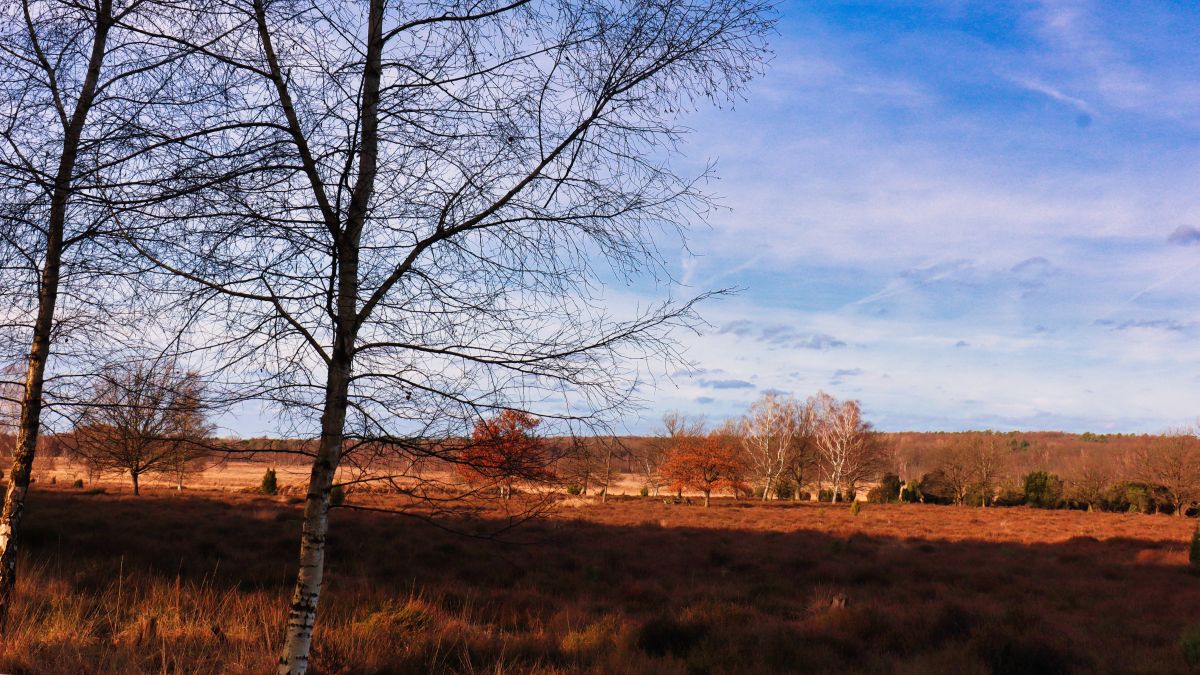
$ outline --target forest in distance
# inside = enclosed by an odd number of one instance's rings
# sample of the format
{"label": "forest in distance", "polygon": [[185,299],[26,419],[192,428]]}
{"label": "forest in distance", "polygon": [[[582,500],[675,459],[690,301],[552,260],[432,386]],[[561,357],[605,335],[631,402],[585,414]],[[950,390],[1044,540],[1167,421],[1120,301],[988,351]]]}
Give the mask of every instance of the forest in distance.
{"label": "forest in distance", "polygon": [[[858,401],[840,401],[822,392],[805,400],[771,392],[754,402],[743,417],[708,426],[704,418],[667,413],[656,436],[541,437],[537,417],[510,411],[479,422],[469,438],[427,439],[424,460],[400,465],[388,461],[404,452],[377,441],[360,448],[349,442],[344,452],[356,468],[334,483],[340,499],[358,492],[404,492],[405,486],[436,483],[442,491],[470,496],[491,490],[506,499],[514,489],[575,495],[702,496],[706,502],[714,495],[759,500],[907,502],[983,506],[1021,506],[1185,515],[1200,514],[1200,439],[1188,428],[1161,434],[1075,434],[1043,431],[877,432],[862,418]],[[125,477],[137,495],[140,480],[147,477],[183,489],[196,474],[219,473],[228,462],[273,467],[295,464],[314,453],[311,441],[265,438],[237,440],[218,437],[202,412],[202,391],[191,377],[166,370],[148,387],[147,373],[139,371],[123,379],[126,395],[140,387],[137,407],[105,406],[113,397],[113,383],[99,388],[92,418],[72,431],[45,436],[42,466],[61,460],[76,471],[62,477],[78,486]],[[0,432],[0,457],[12,454],[14,435]],[[57,475],[35,471],[44,480]],[[379,473],[392,475],[379,485]]]}

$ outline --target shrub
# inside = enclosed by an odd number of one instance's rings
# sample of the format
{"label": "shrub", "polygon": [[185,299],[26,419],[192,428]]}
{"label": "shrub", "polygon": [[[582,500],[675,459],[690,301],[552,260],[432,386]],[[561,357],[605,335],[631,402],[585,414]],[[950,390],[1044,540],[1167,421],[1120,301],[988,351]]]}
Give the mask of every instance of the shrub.
{"label": "shrub", "polygon": [[992,497],[992,490],[989,486],[979,483],[970,485],[964,497],[964,504],[970,506],[975,506],[982,507],[987,506]]}
{"label": "shrub", "polygon": [[640,496],[645,497],[649,496],[650,490],[648,486],[643,485],[639,491]]}
{"label": "shrub", "polygon": [[1106,492],[1104,498],[1104,509],[1113,511],[1137,513],[1154,513],[1161,505],[1159,501],[1163,501],[1162,489],[1152,485],[1138,482],[1123,481],[1113,484]]}
{"label": "shrub", "polygon": [[567,494],[573,496],[577,496],[581,494],[582,490],[581,486],[575,484],[571,484],[566,487]]}
{"label": "shrub", "polygon": [[774,486],[774,493],[776,498],[782,500],[792,499],[795,493],[795,489],[792,483],[787,481],[781,481]]}
{"label": "shrub", "polygon": [[1189,560],[1193,568],[1200,569],[1200,526],[1193,532],[1189,554]]}
{"label": "shrub", "polygon": [[880,484],[873,488],[868,493],[868,501],[874,503],[888,503],[897,501],[900,497],[901,487],[901,481],[898,475],[890,473],[883,476]]}
{"label": "shrub", "polygon": [[267,469],[264,474],[261,482],[260,491],[266,495],[276,495],[278,492],[278,485],[275,469]]}
{"label": "shrub", "polygon": [[953,488],[942,470],[938,469],[925,474],[921,479],[918,488],[924,499],[924,503],[943,504],[953,504],[955,500],[955,494]]}
{"label": "shrub", "polygon": [[73,483],[73,487],[78,489],[82,489],[84,487],[84,483],[82,479],[76,479]]}
{"label": "shrub", "polygon": [[992,501],[993,506],[1022,506],[1025,502],[1024,485],[1011,482],[1004,482],[999,488]]}
{"label": "shrub", "polygon": [[343,504],[345,500],[345,488],[341,485],[334,485],[331,490],[330,495],[330,505],[335,507]]}
{"label": "shrub", "polygon": [[850,510],[852,516],[856,516],[860,513],[861,509],[860,502],[856,500],[852,502]]}
{"label": "shrub", "polygon": [[1027,504],[1036,508],[1052,509],[1062,507],[1064,487],[1058,476],[1044,471],[1037,471],[1029,474],[1025,477],[1025,500]]}

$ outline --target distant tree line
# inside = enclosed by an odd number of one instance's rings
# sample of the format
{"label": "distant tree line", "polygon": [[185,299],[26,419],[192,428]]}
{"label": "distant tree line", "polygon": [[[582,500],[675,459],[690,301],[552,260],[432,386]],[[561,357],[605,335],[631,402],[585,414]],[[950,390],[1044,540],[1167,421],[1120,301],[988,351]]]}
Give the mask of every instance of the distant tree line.
{"label": "distant tree line", "polygon": [[895,468],[884,479],[878,492],[872,492],[872,500],[887,501],[898,499],[928,503],[985,506],[1027,505],[1039,508],[1063,508],[1198,516],[1200,497],[1200,439],[1193,429],[1178,429],[1161,436],[1141,436],[1117,451],[1102,451],[1088,445],[1105,443],[1105,437],[1092,434],[1079,437],[1080,446],[1057,457],[1060,470],[1030,464],[1030,443],[1019,435],[990,432],[969,432],[945,435],[944,441],[925,451],[931,469],[908,480],[901,492],[881,489],[883,484],[897,485],[903,480]]}
{"label": "distant tree line", "polygon": [[558,478],[572,494],[605,493],[617,465],[640,478],[642,495],[700,493],[707,505],[715,494],[738,498],[839,501],[905,502],[983,507],[1024,506],[1039,508],[1200,515],[1200,438],[1194,429],[1179,429],[1160,435],[985,431],[914,433],[879,433],[864,419],[858,401],[840,401],[821,391],[806,400],[771,392],[754,401],[743,416],[710,427],[703,417],[671,412],[664,416],[659,434],[649,438],[575,439],[554,451]]}

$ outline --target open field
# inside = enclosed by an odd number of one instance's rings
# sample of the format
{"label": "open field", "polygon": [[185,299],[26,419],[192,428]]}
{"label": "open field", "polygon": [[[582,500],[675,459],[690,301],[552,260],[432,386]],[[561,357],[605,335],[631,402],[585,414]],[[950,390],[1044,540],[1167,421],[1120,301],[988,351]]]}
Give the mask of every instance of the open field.
{"label": "open field", "polygon": [[[1187,547],[1194,521],[1166,516],[906,505],[865,505],[857,517],[844,505],[717,501],[713,508],[665,505],[661,500],[630,498],[601,503],[567,499],[546,519],[525,525],[504,542],[463,537],[411,518],[341,509],[334,511],[330,561],[314,657],[315,673],[466,672],[886,672],[890,673],[1187,672],[1180,635],[1199,618],[1200,580],[1188,570]],[[295,498],[208,491],[151,489],[141,497],[44,486],[32,496],[13,631],[0,647],[0,671],[22,673],[134,672],[247,673],[269,671],[294,573],[299,513]],[[467,533],[482,532],[491,516],[443,522]]]}

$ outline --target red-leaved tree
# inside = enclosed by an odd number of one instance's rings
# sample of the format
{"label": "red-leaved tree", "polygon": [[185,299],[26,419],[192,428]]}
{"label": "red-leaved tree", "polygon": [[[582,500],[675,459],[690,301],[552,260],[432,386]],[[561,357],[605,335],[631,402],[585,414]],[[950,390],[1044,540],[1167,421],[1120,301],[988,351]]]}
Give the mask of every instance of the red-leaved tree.
{"label": "red-leaved tree", "polygon": [[518,481],[539,481],[553,479],[553,472],[548,468],[551,460],[544,443],[532,433],[540,423],[540,419],[525,412],[507,410],[493,418],[479,421],[473,428],[471,443],[465,447],[459,458],[459,473],[472,484],[489,483],[497,485],[503,498],[507,499],[511,496],[513,484]]}
{"label": "red-leaved tree", "polygon": [[693,489],[703,493],[705,507],[709,507],[712,490],[728,488],[736,491],[742,487],[745,471],[744,461],[737,443],[727,434],[713,432],[702,435],[689,435],[678,438],[659,470],[674,489]]}

